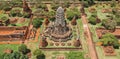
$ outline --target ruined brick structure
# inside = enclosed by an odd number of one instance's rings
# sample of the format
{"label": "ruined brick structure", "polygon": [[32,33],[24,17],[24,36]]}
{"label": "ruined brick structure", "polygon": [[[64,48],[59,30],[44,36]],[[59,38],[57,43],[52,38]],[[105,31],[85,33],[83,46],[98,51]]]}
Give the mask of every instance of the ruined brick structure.
{"label": "ruined brick structure", "polygon": [[70,39],[71,35],[72,34],[71,29],[66,22],[64,15],[64,9],[61,7],[60,6],[57,10],[56,14],[56,18],[55,21],[50,23],[50,25],[46,28],[45,32],[46,36],[49,36],[52,40],[57,41],[66,41]]}

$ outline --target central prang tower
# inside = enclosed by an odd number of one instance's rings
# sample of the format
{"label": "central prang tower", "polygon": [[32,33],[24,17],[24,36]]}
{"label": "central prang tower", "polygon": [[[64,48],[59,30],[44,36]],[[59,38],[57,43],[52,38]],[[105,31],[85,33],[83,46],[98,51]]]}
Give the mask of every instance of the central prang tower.
{"label": "central prang tower", "polygon": [[61,7],[60,6],[57,10],[56,15],[55,25],[59,25],[57,26],[62,25],[64,27],[66,24],[64,14],[64,9]]}
{"label": "central prang tower", "polygon": [[61,42],[69,40],[71,37],[72,31],[70,30],[72,30],[68,25],[66,22],[64,13],[64,9],[61,7],[60,6],[57,10],[56,14],[56,18],[54,22],[50,22],[52,23],[46,28],[45,33],[45,34],[51,38],[53,40],[58,42],[59,41],[63,41]]}

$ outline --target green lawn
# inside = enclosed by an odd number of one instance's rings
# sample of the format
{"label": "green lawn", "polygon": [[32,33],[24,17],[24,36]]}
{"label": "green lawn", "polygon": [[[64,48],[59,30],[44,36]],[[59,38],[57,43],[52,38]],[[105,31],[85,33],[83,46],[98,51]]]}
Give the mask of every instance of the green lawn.
{"label": "green lawn", "polygon": [[14,44],[1,44],[0,47],[0,51],[1,53],[0,54],[3,53],[4,50],[7,49],[11,49],[15,51],[19,50],[18,49],[18,46],[20,45]]}

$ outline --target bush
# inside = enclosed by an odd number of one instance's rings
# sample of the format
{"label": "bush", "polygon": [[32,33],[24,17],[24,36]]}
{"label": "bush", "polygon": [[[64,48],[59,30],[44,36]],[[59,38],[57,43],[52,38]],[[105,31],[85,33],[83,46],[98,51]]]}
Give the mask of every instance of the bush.
{"label": "bush", "polygon": [[33,23],[32,21],[34,27],[37,28],[39,28],[42,24],[42,22],[43,18],[37,18],[33,19]]}

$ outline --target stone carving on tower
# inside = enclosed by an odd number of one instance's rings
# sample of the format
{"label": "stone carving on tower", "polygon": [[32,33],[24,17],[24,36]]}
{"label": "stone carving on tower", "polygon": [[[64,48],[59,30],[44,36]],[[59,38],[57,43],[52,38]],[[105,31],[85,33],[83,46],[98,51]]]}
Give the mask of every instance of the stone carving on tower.
{"label": "stone carving on tower", "polygon": [[50,23],[50,25],[46,28],[45,33],[45,35],[50,37],[52,40],[57,41],[63,41],[61,42],[69,40],[71,37],[72,32],[70,31],[72,30],[68,25],[66,22],[64,13],[64,9],[61,7],[59,7],[56,12],[56,17],[55,21]]}

